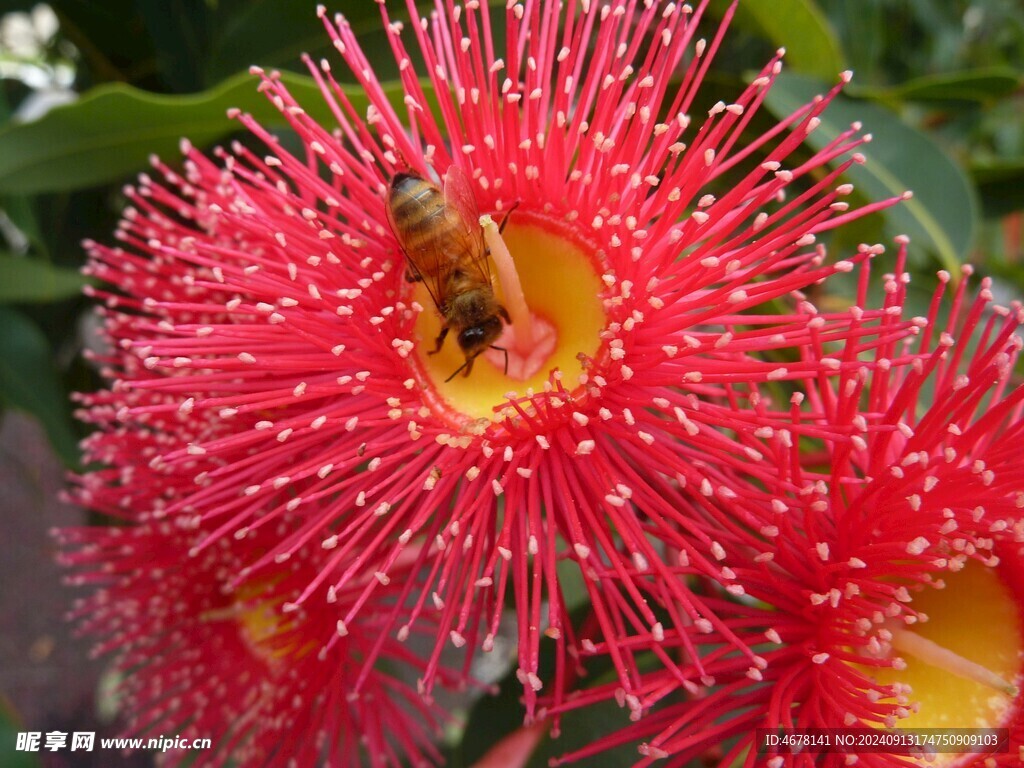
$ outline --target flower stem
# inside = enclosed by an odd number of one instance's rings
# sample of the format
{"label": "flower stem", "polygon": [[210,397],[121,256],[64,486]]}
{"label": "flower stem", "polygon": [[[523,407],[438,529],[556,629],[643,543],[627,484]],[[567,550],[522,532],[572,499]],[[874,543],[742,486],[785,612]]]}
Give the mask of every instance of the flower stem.
{"label": "flower stem", "polygon": [[1013,697],[1018,696],[1019,688],[982,665],[965,658],[931,640],[904,629],[895,629],[892,634],[892,644],[893,648],[909,654],[922,661],[943,670],[974,681]]}
{"label": "flower stem", "polygon": [[495,264],[504,299],[504,303],[510,317],[515,340],[515,347],[520,350],[528,349],[533,345],[534,339],[531,316],[513,259],[501,236],[497,226],[489,214],[480,216],[480,224],[483,229],[485,241]]}

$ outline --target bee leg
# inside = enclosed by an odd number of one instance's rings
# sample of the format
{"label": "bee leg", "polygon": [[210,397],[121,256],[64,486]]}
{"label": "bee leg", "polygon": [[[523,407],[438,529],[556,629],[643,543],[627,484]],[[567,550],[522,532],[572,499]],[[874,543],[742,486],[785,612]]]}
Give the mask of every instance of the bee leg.
{"label": "bee leg", "polygon": [[410,283],[421,282],[423,279],[422,275],[416,273],[409,269],[407,269],[405,273],[405,280]]}
{"label": "bee leg", "polygon": [[511,214],[518,206],[521,201],[517,200],[506,213],[499,227],[499,234],[502,234]]}
{"label": "bee leg", "polygon": [[463,371],[463,377],[467,377],[469,376],[474,364],[476,355],[468,358],[462,367]]}
{"label": "bee leg", "polygon": [[449,326],[444,326],[436,339],[436,345],[434,350],[427,353],[430,355],[438,354],[441,350],[445,339],[449,331]]}
{"label": "bee leg", "polygon": [[[502,317],[506,324],[511,325],[512,323],[508,312],[504,306],[498,304],[497,310],[498,314]],[[494,347],[499,349],[501,347]]]}

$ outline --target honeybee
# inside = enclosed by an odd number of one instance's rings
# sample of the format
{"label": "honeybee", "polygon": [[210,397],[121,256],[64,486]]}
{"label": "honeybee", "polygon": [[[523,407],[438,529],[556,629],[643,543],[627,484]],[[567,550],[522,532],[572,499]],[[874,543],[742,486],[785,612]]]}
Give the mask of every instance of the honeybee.
{"label": "honeybee", "polygon": [[508,312],[498,301],[495,294],[478,211],[467,176],[453,164],[445,175],[443,192],[431,182],[412,174],[400,173],[391,180],[385,202],[389,224],[407,260],[406,279],[412,282],[423,281],[442,319],[442,326],[431,354],[439,353],[449,332],[453,330],[466,361],[445,381],[450,381],[460,372],[469,376],[476,357],[490,347],[505,352],[507,373],[508,351],[494,344],[503,331],[503,323],[511,323]]}

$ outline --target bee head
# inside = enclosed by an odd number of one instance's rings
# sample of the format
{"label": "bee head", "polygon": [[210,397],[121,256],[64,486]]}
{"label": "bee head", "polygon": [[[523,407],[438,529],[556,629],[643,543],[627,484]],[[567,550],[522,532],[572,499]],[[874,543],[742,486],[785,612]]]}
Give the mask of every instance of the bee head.
{"label": "bee head", "polygon": [[496,341],[502,332],[502,320],[497,316],[493,316],[476,325],[465,328],[458,333],[458,344],[467,357],[474,357],[482,352]]}

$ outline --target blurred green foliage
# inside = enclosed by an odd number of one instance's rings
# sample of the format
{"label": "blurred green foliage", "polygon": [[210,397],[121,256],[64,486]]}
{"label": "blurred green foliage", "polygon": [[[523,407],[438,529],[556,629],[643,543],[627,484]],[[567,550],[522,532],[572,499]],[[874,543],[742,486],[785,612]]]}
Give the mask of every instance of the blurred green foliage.
{"label": "blurred green foliage", "polygon": [[5,697],[0,694],[0,747],[3,751],[5,759],[4,768],[42,768],[38,753],[25,751],[18,751],[14,748],[17,744],[18,734],[24,732],[24,726],[14,709]]}
{"label": "blurred green foliage", "polygon": [[[272,129],[286,131],[284,122],[255,88],[249,65],[287,70],[288,83],[306,109],[329,122],[299,55],[336,60],[312,5],[291,0],[53,0],[58,30],[41,38],[31,55],[0,44],[0,211],[0,405],[32,412],[42,423],[56,451],[71,468],[79,463],[67,393],[96,387],[94,372],[82,362],[83,320],[89,308],[80,295],[81,238],[111,239],[122,202],[121,186],[147,167],[147,157],[156,152],[173,163],[181,137],[202,148],[243,136],[224,112],[232,105],[254,113]],[[862,149],[869,162],[849,172],[863,202],[915,190],[914,200],[859,223],[831,244],[840,250],[906,233],[914,237],[911,266],[923,275],[967,261],[1000,278],[1008,296],[1024,294],[1022,235],[1024,216],[1024,5],[1014,0],[743,0],[702,95],[703,103],[730,102],[778,46],[787,47],[787,69],[765,103],[777,119],[835,83],[840,69],[853,69],[856,77],[808,142],[817,147],[858,119],[875,138]],[[376,2],[338,2],[366,44],[366,55],[384,80],[397,73],[381,28]],[[66,70],[75,99],[28,123],[21,116],[44,92],[25,83]],[[482,716],[488,744],[518,725],[517,719]],[[0,14],[31,11],[33,0],[0,0]],[[607,732],[609,724],[594,718],[574,727]],[[726,13],[728,0],[712,0],[712,15]],[[765,127],[773,114],[755,119],[751,130]],[[393,16],[403,18],[402,3],[392,2]]]}

